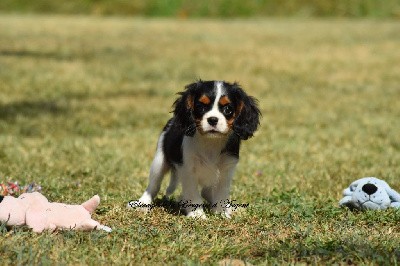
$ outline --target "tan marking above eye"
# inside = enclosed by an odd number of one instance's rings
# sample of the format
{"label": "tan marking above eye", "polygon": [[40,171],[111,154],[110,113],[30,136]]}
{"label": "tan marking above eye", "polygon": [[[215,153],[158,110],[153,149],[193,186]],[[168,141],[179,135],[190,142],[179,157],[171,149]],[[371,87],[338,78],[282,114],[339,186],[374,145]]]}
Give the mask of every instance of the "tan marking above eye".
{"label": "tan marking above eye", "polygon": [[219,104],[223,106],[227,105],[227,104],[231,103],[230,99],[226,96],[222,96],[219,101]]}
{"label": "tan marking above eye", "polygon": [[209,97],[205,95],[203,95],[199,98],[199,102],[200,102],[206,105],[210,104],[211,101]]}

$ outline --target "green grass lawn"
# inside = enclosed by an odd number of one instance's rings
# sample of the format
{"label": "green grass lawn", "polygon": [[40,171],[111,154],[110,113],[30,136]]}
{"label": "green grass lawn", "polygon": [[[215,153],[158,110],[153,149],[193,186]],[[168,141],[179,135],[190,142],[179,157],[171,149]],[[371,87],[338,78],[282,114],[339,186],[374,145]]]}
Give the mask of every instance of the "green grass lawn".
{"label": "green grass lawn", "polygon": [[[378,176],[400,191],[400,49],[400,22],[368,20],[188,20],[0,15],[0,181],[38,182],[42,185],[44,194],[51,200],[73,204],[83,202],[98,193],[103,201],[93,218],[115,229],[112,233],[76,231],[36,234],[26,228],[0,229],[1,264],[143,264],[167,263],[172,264],[214,264],[224,259],[237,259],[254,264],[295,263],[299,262],[316,263],[397,264],[400,259],[400,212],[394,210],[356,213],[337,207],[342,191],[354,180],[364,176]],[[197,78],[238,81],[249,94],[258,98],[263,115],[261,127],[254,138],[243,143],[241,158],[234,180],[231,197],[240,203],[248,203],[249,207],[238,211],[230,221],[211,214],[206,222],[188,219],[167,209],[158,208],[148,215],[125,209],[126,203],[139,197],[147,185],[147,176],[159,133],[169,117],[175,94]]]}

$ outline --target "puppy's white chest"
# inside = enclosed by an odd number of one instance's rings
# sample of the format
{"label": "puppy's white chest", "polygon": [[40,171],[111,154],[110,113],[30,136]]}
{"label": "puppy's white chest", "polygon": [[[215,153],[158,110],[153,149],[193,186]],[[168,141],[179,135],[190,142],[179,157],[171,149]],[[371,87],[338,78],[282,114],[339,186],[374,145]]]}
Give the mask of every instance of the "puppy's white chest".
{"label": "puppy's white chest", "polygon": [[220,154],[226,143],[226,138],[212,139],[203,139],[196,134],[193,138],[184,138],[183,145],[183,167],[187,169],[188,178],[192,178],[197,181],[198,184],[203,187],[212,186],[218,182],[221,174],[221,165],[226,154]]}
{"label": "puppy's white chest", "polygon": [[217,183],[220,177],[219,160],[219,155],[218,157],[214,155],[208,154],[209,155],[201,154],[194,154],[192,162],[193,162],[192,170],[194,177],[197,181],[200,186],[204,187],[211,186]]}

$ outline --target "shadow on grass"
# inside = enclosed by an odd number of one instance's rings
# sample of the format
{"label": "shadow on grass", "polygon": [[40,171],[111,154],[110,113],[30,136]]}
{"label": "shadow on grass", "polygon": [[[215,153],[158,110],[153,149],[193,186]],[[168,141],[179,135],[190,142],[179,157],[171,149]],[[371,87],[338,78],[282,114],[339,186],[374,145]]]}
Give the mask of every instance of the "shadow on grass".
{"label": "shadow on grass", "polygon": [[45,114],[56,115],[60,115],[66,113],[66,108],[60,105],[53,101],[28,101],[24,100],[24,101],[10,103],[8,104],[0,104],[0,120],[13,121],[17,116],[30,117],[34,117]]}
{"label": "shadow on grass", "polygon": [[[186,212],[183,208],[182,203],[181,201],[177,202],[176,199],[172,198],[168,198],[164,196],[165,197],[159,198],[154,200],[153,205],[158,208],[162,208],[168,213],[177,216],[186,216]],[[202,207],[206,215],[214,215],[214,214],[209,206],[209,204],[205,203],[203,207]]]}
{"label": "shadow on grass", "polygon": [[20,50],[1,50],[0,52],[0,56],[19,57],[24,57],[48,59],[61,60],[70,60],[74,59],[74,56],[70,54],[64,54],[56,52],[46,52],[40,51]]}
{"label": "shadow on grass", "polygon": [[318,241],[306,241],[289,239],[278,246],[270,249],[259,249],[252,252],[254,257],[280,257],[288,261],[315,263],[316,261],[328,263],[331,261],[340,261],[350,265],[361,258],[366,262],[374,261],[385,264],[391,262],[400,260],[400,248],[385,247],[384,244],[376,242],[369,242],[364,239],[352,238],[350,237],[346,239],[338,239],[325,242]]}
{"label": "shadow on grass", "polygon": [[62,61],[83,60],[89,60],[95,58],[95,54],[91,52],[84,52],[78,53],[70,51],[43,51],[27,50],[24,49],[20,50],[0,50],[0,56],[8,57],[31,58],[38,59],[53,60]]}
{"label": "shadow on grass", "polygon": [[172,198],[168,198],[164,196],[164,197],[157,199],[154,200],[154,206],[163,208],[164,210],[170,214],[177,216],[185,215],[183,210],[181,208],[180,204]]}

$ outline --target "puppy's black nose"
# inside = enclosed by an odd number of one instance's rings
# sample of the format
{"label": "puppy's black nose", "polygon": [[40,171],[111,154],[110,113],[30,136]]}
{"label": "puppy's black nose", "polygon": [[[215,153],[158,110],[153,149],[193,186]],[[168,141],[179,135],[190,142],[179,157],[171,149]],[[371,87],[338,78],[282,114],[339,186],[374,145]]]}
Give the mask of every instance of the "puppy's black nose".
{"label": "puppy's black nose", "polygon": [[362,186],[362,190],[369,195],[370,195],[374,194],[377,190],[378,188],[373,184],[368,183]]}
{"label": "puppy's black nose", "polygon": [[210,125],[213,126],[217,125],[218,121],[218,118],[216,117],[209,117],[207,120]]}

